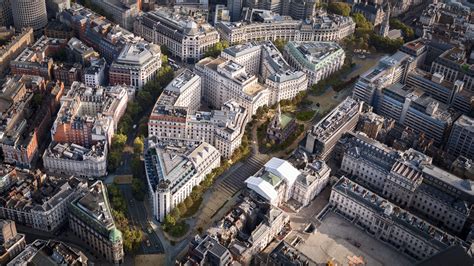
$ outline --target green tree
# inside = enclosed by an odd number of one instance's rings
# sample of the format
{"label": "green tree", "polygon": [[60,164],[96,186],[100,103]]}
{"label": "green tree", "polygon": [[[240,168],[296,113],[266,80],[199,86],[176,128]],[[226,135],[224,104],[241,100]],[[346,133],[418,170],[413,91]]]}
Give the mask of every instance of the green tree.
{"label": "green tree", "polygon": [[133,144],[134,146],[134,153],[138,154],[142,154],[144,150],[144,142],[143,138],[139,137],[136,137],[134,140]]}
{"label": "green tree", "polygon": [[170,215],[172,215],[176,220],[180,220],[179,219],[181,215],[181,213],[179,209],[175,207],[175,208],[172,209],[170,213]]}
{"label": "green tree", "polygon": [[135,178],[139,178],[141,176],[142,172],[142,163],[139,155],[134,155],[132,158],[131,162],[131,166],[132,174]]}
{"label": "green tree", "polygon": [[139,105],[144,106],[149,106],[153,104],[154,104],[152,95],[151,94],[151,93],[145,90],[140,90],[137,94],[137,95],[136,99]]}
{"label": "green tree", "polygon": [[394,29],[399,29],[402,31],[404,38],[406,41],[410,41],[414,39],[415,35],[413,28],[410,27],[405,24],[398,19],[391,19],[390,22],[390,27]]}
{"label": "green tree", "polygon": [[112,138],[112,149],[116,151],[122,151],[125,146],[127,140],[127,136],[119,133],[120,134],[115,134]]}
{"label": "green tree", "polygon": [[182,202],[178,204],[177,208],[178,208],[180,213],[182,214],[186,213],[186,209],[187,210],[185,203],[184,205],[184,202]]}
{"label": "green tree", "polygon": [[138,178],[133,178],[132,181],[132,191],[133,195],[137,200],[142,201],[144,200],[145,189],[144,188],[144,184],[142,180]]}
{"label": "green tree", "polygon": [[185,204],[187,208],[191,208],[193,206],[194,202],[191,197],[188,196],[185,200],[184,203]]}
{"label": "green tree", "polygon": [[163,54],[167,56],[170,56],[171,54],[167,46],[163,44],[163,45],[160,46],[161,52]]}
{"label": "green tree", "polygon": [[328,12],[344,16],[349,16],[351,11],[351,7],[348,3],[340,2],[332,2],[328,4],[328,9],[327,7]]}
{"label": "green tree", "polygon": [[173,216],[168,214],[168,215],[165,216],[165,224],[171,226],[175,226],[176,224],[176,220]]}
{"label": "green tree", "polygon": [[121,159],[121,153],[117,151],[112,151],[108,153],[108,165],[107,163],[108,170],[112,172],[116,170],[118,167],[120,163]]}
{"label": "green tree", "polygon": [[273,42],[277,49],[281,52],[283,52],[284,48],[287,43],[286,39],[278,38]]}
{"label": "green tree", "polygon": [[219,56],[221,52],[229,46],[228,42],[226,41],[220,41],[216,43],[213,46],[209,47],[205,54],[205,57],[215,57]]}

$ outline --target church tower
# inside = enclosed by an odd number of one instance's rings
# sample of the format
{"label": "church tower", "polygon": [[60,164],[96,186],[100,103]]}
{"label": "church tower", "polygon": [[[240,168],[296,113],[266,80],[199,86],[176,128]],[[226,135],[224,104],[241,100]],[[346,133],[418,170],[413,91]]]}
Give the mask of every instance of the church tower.
{"label": "church tower", "polygon": [[390,3],[388,0],[385,6],[385,16],[383,21],[381,24],[379,32],[379,35],[384,36],[382,37],[387,37],[389,33],[390,27],[389,22],[390,24],[390,18],[391,8]]}

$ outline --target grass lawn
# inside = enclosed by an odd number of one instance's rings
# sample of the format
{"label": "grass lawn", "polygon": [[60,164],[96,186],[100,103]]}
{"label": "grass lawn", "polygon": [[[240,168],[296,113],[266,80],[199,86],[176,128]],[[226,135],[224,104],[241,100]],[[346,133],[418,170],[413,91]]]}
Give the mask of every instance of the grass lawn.
{"label": "grass lawn", "polygon": [[201,197],[196,201],[195,201],[191,207],[187,208],[186,207],[186,212],[183,214],[182,214],[181,218],[187,218],[192,216],[198,211],[201,204],[203,200],[203,198]]}
{"label": "grass lawn", "polygon": [[308,121],[312,119],[315,114],[315,111],[311,110],[305,110],[307,111],[303,111],[297,112],[296,117],[297,120],[304,121]]}

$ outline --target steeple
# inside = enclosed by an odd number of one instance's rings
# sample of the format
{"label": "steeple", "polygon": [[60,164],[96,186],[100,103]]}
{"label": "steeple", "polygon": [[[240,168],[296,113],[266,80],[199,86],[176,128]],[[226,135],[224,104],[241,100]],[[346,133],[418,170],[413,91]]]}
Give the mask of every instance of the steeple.
{"label": "steeple", "polygon": [[281,124],[281,110],[280,103],[278,103],[276,112],[275,116],[276,116],[274,120],[275,126],[280,126]]}
{"label": "steeple", "polygon": [[390,27],[389,23],[390,23],[391,8],[390,3],[391,2],[387,1],[385,3],[385,8],[384,13],[385,13],[383,22],[382,22],[380,27],[379,34],[380,35],[384,37],[387,37],[389,33]]}

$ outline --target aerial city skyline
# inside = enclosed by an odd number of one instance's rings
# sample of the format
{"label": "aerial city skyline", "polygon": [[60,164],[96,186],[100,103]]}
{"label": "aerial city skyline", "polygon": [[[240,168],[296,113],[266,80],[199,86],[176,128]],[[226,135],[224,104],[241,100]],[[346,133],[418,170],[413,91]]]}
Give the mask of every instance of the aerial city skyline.
{"label": "aerial city skyline", "polygon": [[466,0],[217,0],[0,0],[0,265],[203,265],[220,266],[243,265],[461,265],[474,265],[474,2]]}

